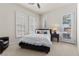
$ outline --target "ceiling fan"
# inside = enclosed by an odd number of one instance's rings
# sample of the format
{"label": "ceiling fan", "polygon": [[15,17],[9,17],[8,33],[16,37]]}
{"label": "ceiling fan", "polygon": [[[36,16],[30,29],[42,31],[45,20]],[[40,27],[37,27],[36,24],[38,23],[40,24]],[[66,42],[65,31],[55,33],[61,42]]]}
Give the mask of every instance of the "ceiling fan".
{"label": "ceiling fan", "polygon": [[39,3],[29,3],[27,4],[34,5],[36,4],[39,9],[40,9],[40,4]]}

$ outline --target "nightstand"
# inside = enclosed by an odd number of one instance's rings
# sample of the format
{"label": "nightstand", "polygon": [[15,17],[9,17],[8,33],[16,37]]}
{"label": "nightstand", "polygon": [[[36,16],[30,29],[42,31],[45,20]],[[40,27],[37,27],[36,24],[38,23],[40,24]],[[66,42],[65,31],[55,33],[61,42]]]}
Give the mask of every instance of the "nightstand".
{"label": "nightstand", "polygon": [[52,37],[51,41],[53,41],[54,38],[57,38],[57,42],[59,42],[59,34],[55,32],[53,32],[51,36],[52,36],[51,39]]}

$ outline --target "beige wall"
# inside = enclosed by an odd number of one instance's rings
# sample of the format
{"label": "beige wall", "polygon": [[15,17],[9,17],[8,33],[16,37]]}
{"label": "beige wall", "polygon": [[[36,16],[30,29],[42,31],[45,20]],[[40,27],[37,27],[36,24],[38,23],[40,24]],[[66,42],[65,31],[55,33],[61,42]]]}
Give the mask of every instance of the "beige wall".
{"label": "beige wall", "polygon": [[[26,9],[23,7],[19,5],[15,4],[0,4],[0,36],[9,36],[10,40],[11,44],[12,43],[16,40],[15,37],[15,21],[16,17],[14,16],[16,16],[15,12],[20,11],[25,13],[29,15],[31,15],[37,17],[38,21],[39,22],[39,15],[37,13],[30,11],[27,9]],[[39,27],[39,26],[38,25],[38,27]],[[39,24],[39,23],[38,23],[38,24]]]}

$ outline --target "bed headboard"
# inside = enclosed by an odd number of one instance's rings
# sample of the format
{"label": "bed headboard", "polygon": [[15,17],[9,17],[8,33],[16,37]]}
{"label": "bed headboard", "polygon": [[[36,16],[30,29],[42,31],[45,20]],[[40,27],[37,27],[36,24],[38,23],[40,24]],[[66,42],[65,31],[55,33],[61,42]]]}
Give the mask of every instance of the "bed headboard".
{"label": "bed headboard", "polygon": [[52,30],[50,29],[36,29],[36,33],[39,34],[49,34],[47,33],[51,34],[52,32]]}
{"label": "bed headboard", "polygon": [[39,34],[50,34],[51,38],[52,41],[52,35],[51,37],[52,33],[52,29],[36,29],[36,33]]}

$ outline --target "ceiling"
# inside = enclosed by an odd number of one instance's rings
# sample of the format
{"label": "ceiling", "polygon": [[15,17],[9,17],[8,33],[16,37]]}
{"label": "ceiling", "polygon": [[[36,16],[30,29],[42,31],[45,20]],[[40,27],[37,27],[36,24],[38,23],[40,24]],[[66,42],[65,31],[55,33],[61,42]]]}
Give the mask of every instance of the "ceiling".
{"label": "ceiling", "polygon": [[40,8],[38,8],[36,4],[32,5],[28,3],[20,3],[20,5],[24,6],[24,7],[29,9],[40,14],[42,14],[48,12],[57,8],[63,7],[66,6],[73,5],[75,3],[38,3],[40,4]]}

